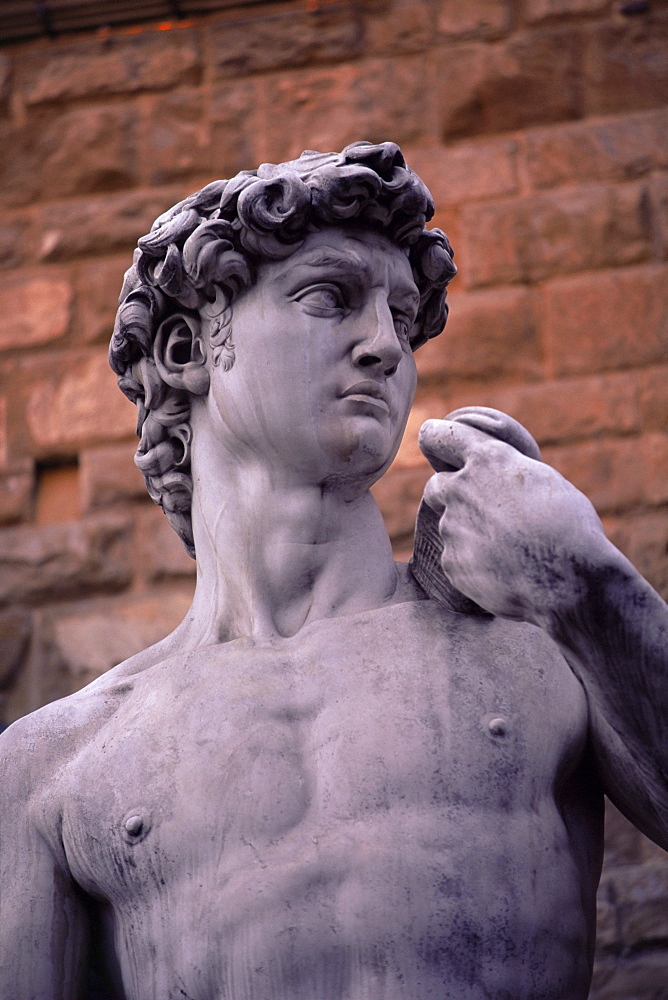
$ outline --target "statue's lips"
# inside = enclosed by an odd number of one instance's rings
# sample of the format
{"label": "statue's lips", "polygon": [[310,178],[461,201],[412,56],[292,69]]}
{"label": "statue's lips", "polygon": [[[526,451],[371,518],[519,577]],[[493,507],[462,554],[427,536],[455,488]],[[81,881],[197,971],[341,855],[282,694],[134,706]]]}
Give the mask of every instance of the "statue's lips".
{"label": "statue's lips", "polygon": [[375,407],[389,414],[389,406],[384,391],[377,381],[365,380],[351,386],[342,393],[341,397],[355,400]]}

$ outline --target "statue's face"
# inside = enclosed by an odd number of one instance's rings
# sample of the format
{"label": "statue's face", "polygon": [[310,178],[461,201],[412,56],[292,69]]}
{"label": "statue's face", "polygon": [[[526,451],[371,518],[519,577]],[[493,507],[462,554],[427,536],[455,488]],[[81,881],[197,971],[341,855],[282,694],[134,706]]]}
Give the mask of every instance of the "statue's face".
{"label": "statue's face", "polygon": [[406,255],[385,236],[371,232],[331,228],[309,235],[302,247],[285,261],[262,264],[256,283],[233,304],[232,333],[236,359],[230,371],[212,367],[209,402],[214,404],[224,445],[270,465],[279,465],[315,483],[338,477],[374,481],[388,467],[398,448],[415,391],[416,369],[408,338],[420,301]]}

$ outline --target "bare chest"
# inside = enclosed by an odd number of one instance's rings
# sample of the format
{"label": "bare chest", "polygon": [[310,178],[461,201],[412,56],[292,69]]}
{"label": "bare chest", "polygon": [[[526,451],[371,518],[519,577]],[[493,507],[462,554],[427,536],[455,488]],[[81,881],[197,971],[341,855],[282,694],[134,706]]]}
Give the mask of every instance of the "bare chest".
{"label": "bare chest", "polygon": [[66,779],[71,788],[62,831],[75,874],[87,888],[113,898],[117,882],[147,887],[146,868],[154,871],[156,882],[214,866],[220,879],[265,855],[285,860],[338,831],[344,838],[360,822],[382,825],[389,816],[412,815],[417,823],[438,826],[457,814],[534,810],[581,754],[586,728],[584,696],[562,659],[532,630],[449,616],[445,626],[429,605],[412,605],[312,627],[307,635],[260,648],[232,646],[200,651],[184,661],[141,676],[127,702],[77,759]]}

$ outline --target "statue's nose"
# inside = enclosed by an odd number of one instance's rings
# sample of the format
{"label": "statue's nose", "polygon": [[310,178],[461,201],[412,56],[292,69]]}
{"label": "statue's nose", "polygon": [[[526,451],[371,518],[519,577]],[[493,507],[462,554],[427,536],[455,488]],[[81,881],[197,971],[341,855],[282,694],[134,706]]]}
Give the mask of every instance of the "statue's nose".
{"label": "statue's nose", "polygon": [[390,377],[396,370],[402,355],[402,347],[397,335],[392,314],[386,297],[379,293],[369,304],[364,316],[363,328],[366,333],[355,346],[352,354],[354,364],[362,368],[371,368],[382,372],[386,377]]}

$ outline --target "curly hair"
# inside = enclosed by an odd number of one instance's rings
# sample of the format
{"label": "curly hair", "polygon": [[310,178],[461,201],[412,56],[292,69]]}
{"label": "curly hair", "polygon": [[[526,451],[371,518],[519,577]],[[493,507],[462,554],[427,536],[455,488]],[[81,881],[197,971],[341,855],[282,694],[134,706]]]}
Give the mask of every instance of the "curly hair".
{"label": "curly hair", "polygon": [[[229,369],[235,360],[231,321],[234,298],[253,285],[259,263],[284,259],[299,249],[310,232],[332,226],[359,226],[384,233],[407,254],[420,298],[418,315],[409,339],[413,350],[442,331],[447,317],[445,287],[456,273],[451,246],[443,232],[424,228],[434,211],[432,196],[420,178],[407,166],[400,148],[394,143],[355,142],[339,153],[303,152],[297,160],[279,164],[264,163],[255,171],[242,171],[231,179],[213,182],[158,217],[149,234],[139,239],[132,267],[126,272],[109,352],[110,364],[118,376],[119,387],[138,407],[137,434],[141,440],[134,460],[145,478],[149,494],[162,508],[191,556],[195,556],[191,519],[192,479],[190,468],[190,392],[166,383],[156,362],[156,344],[165,334],[179,328],[189,335],[203,322],[213,363]],[[192,392],[207,391],[208,375]]]}

